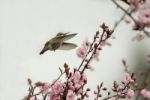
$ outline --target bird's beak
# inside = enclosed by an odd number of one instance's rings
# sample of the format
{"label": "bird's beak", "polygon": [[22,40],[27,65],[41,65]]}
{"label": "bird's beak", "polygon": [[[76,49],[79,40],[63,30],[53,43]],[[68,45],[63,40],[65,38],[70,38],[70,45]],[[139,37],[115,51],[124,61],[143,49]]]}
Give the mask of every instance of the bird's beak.
{"label": "bird's beak", "polygon": [[42,55],[46,50],[44,49],[38,54]]}
{"label": "bird's beak", "polygon": [[45,52],[43,50],[39,53],[41,55]]}

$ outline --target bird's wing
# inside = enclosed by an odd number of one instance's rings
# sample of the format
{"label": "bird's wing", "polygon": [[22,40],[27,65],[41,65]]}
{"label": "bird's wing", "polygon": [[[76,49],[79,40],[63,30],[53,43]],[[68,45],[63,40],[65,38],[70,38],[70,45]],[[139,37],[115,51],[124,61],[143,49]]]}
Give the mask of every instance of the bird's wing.
{"label": "bird's wing", "polygon": [[67,34],[69,33],[62,35],[59,36],[59,35],[55,37],[59,40],[61,40],[65,41],[70,39],[77,35],[77,33]]}
{"label": "bird's wing", "polygon": [[70,32],[65,33],[61,32],[60,32],[56,34],[56,38],[58,36],[63,36],[69,34]]}
{"label": "bird's wing", "polygon": [[63,42],[62,45],[57,49],[62,50],[70,50],[76,48],[78,46],[76,44]]}

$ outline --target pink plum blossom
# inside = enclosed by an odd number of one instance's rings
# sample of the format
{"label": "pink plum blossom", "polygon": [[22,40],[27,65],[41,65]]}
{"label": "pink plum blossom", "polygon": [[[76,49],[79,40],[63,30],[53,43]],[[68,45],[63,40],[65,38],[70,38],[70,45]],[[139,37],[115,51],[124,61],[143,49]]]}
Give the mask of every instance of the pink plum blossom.
{"label": "pink plum blossom", "polygon": [[52,92],[55,94],[59,94],[63,92],[64,90],[64,84],[58,81],[50,88],[52,88]]}
{"label": "pink plum blossom", "polygon": [[35,96],[31,97],[30,98],[29,100],[37,100]]}
{"label": "pink plum blossom", "polygon": [[130,6],[134,12],[135,11],[139,8],[139,1],[137,0],[128,0],[127,1],[130,5]]}
{"label": "pink plum blossom", "polygon": [[77,90],[78,89],[84,84],[82,80],[81,79],[81,73],[78,71],[77,70],[74,74],[73,78],[74,86]]}
{"label": "pink plum blossom", "polygon": [[94,69],[91,64],[87,64],[85,65],[87,69],[89,69],[93,71]]}
{"label": "pink plum blossom", "polygon": [[125,83],[134,82],[134,80],[132,79],[130,74],[126,72],[125,74],[124,72],[123,79],[124,84]]}
{"label": "pink plum blossom", "polygon": [[61,99],[60,95],[56,95],[52,94],[54,95],[51,94],[50,96],[50,100],[61,100]]}
{"label": "pink plum blossom", "polygon": [[143,41],[141,40],[145,39],[145,35],[141,34],[139,34],[135,35],[132,39],[133,41],[137,40],[138,41]]}
{"label": "pink plum blossom", "polygon": [[39,87],[42,92],[42,93],[46,94],[48,91],[50,87],[50,84],[48,83],[42,83],[44,84]]}
{"label": "pink plum blossom", "polygon": [[84,47],[79,47],[76,52],[77,56],[82,59],[84,59],[85,58],[87,53],[87,49]]}
{"label": "pink plum blossom", "polygon": [[140,11],[138,22],[139,22],[141,27],[142,26],[150,27],[150,8],[148,9],[147,9]]}
{"label": "pink plum blossom", "polygon": [[107,46],[105,45],[110,46],[112,45],[107,41],[106,40],[101,42],[101,46]]}
{"label": "pink plum blossom", "polygon": [[87,49],[89,49],[91,43],[88,41],[88,37],[87,39],[86,37],[82,44],[83,47]]}
{"label": "pink plum blossom", "polygon": [[140,93],[141,93],[141,95],[145,98],[150,99],[150,91],[145,90],[147,89],[142,89]]}
{"label": "pink plum blossom", "polygon": [[73,78],[74,82],[74,83],[78,83],[81,77],[81,73],[78,71],[77,70],[74,74]]}
{"label": "pink plum blossom", "polygon": [[133,90],[132,89],[128,89],[127,93],[126,94],[127,98],[131,99],[135,94]]}
{"label": "pink plum blossom", "polygon": [[61,96],[64,90],[64,84],[58,81],[51,87],[51,91],[49,97],[50,95],[50,100],[61,100]]}
{"label": "pink plum blossom", "polygon": [[82,87],[80,90],[80,86],[81,88],[83,84],[84,86],[85,82],[86,84],[87,78],[85,74],[81,74],[81,72],[77,71],[75,71],[73,76],[69,79],[68,78],[68,83],[67,81],[69,89],[72,90],[79,90],[75,93],[78,94],[82,93]]}
{"label": "pink plum blossom", "polygon": [[75,99],[75,95],[73,91],[72,90],[68,90],[67,96],[66,100],[74,100]]}

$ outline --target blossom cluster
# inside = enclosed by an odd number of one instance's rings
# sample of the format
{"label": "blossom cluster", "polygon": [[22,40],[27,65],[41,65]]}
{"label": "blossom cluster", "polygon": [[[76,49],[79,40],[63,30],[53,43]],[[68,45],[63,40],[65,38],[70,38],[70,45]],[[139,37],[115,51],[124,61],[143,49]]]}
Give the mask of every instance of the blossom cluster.
{"label": "blossom cluster", "polygon": [[[147,82],[149,78],[150,72],[150,70],[146,71],[144,71],[141,73],[140,74],[141,77],[144,76],[145,76],[145,79],[142,84],[139,84],[138,81],[139,77],[135,77],[137,76],[134,74],[139,74],[139,73],[133,73],[129,72],[127,68],[126,63],[124,60],[123,63],[125,67],[125,73],[123,74],[121,82],[115,81],[114,80],[112,90],[107,90],[109,89],[105,87],[103,81],[99,86],[98,84],[97,89],[98,90],[94,91],[95,96],[96,94],[95,100],[115,100],[124,99],[133,100],[135,97],[135,100],[138,100],[139,97],[142,97],[144,100],[144,98],[148,100],[150,99],[150,91],[149,91],[145,88],[148,88],[149,84],[149,82]],[[103,97],[103,94],[107,94],[107,96],[105,97]]]}
{"label": "blossom cluster", "polygon": [[[113,30],[110,30],[109,27],[104,24],[102,24],[99,29],[96,33],[93,38],[93,41],[91,42],[86,38],[83,42],[81,46],[76,50],[76,55],[81,59],[81,63],[78,67],[71,70],[69,65],[65,62],[64,65],[63,69],[59,67],[60,73],[60,74],[56,80],[52,82],[44,82],[38,81],[40,82],[33,83],[31,79],[28,79],[28,83],[29,87],[27,96],[25,96],[23,100],[86,100],[90,97],[89,92],[92,90],[87,86],[88,84],[88,78],[85,72],[85,70],[92,70],[94,69],[92,65],[91,66],[91,61],[94,60],[99,61],[99,59],[100,53],[103,47],[110,44],[107,40],[112,36]],[[101,100],[99,99],[106,100],[114,100],[123,99],[127,98],[127,99],[131,100],[136,97],[136,100],[140,97],[150,100],[150,92],[147,87],[148,87],[150,82],[148,81],[150,74],[150,70],[145,70],[147,71],[142,72],[140,76],[144,76],[145,77],[143,82],[141,83],[143,84],[138,84],[138,79],[135,75],[139,73],[133,73],[128,70],[128,67],[125,60],[122,60],[125,69],[125,73],[124,73],[121,81],[114,81],[113,84],[112,90],[110,90],[104,86],[104,82],[101,82],[101,84],[97,86],[97,90],[93,91],[93,92],[95,96],[94,100]],[[64,75],[65,79],[65,80],[62,81],[61,79]],[[105,97],[104,94],[108,94]],[[139,39],[141,38],[140,36]]]}
{"label": "blossom cluster", "polygon": [[[123,20],[127,20],[125,18],[127,15],[134,24],[133,26],[133,30],[139,31],[143,31],[143,34],[144,32],[146,36],[150,37],[150,32],[146,30],[150,28],[150,0],[121,0],[119,1],[124,2],[124,4],[128,5],[129,8],[127,9],[123,7],[124,6],[120,4],[116,1],[118,0],[112,0],[114,4],[124,12],[124,13],[123,17],[119,20],[119,22]],[[127,21],[128,23],[131,21]],[[138,36],[134,37],[134,40],[136,37]],[[136,39],[138,40],[140,38]],[[143,38],[141,39],[140,40],[144,39]],[[118,22],[117,25],[119,24]],[[144,35],[142,36],[144,37]],[[140,35],[141,37],[141,34]]]}
{"label": "blossom cluster", "polygon": [[[92,70],[93,68],[91,65],[91,61],[93,60],[97,60],[98,62],[100,52],[104,46],[108,44],[107,39],[109,39],[111,36],[113,32],[113,30],[110,30],[108,26],[107,26],[103,23],[100,27],[99,29],[94,36],[92,42],[89,42],[88,39],[85,39],[80,47],[77,49],[76,53],[79,58],[81,58],[82,61],[78,68],[74,68],[73,71],[72,71],[67,63],[64,64],[64,68],[63,69],[59,68],[60,72],[60,76],[53,82],[52,83],[46,82],[41,82],[33,83],[30,78],[29,80],[28,78],[29,90],[29,91],[28,95],[23,99],[25,100],[76,100],[74,99],[80,100],[84,100],[89,97],[88,93],[90,90],[89,88],[85,88],[85,84],[86,86],[88,82],[88,79],[85,73],[85,70]],[[63,75],[65,76],[65,80],[64,81],[60,81],[60,79]],[[102,29],[102,33],[101,31]]]}
{"label": "blossom cluster", "polygon": [[146,99],[150,99],[150,91],[146,90],[147,89],[142,89],[141,92],[140,92],[142,96]]}

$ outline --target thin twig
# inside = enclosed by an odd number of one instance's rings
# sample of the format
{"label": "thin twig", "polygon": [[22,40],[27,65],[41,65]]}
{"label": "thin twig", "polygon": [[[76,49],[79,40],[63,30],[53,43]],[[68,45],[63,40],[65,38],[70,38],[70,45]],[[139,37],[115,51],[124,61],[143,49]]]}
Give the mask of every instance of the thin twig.
{"label": "thin twig", "polygon": [[[142,87],[146,82],[149,77],[150,71],[149,69],[145,75],[145,77],[142,83]],[[140,95],[140,93],[139,91],[135,100],[138,100]]]}
{"label": "thin twig", "polygon": [[[128,15],[137,26],[139,26],[139,24],[132,15],[131,13],[130,13],[119,4],[118,4],[116,0],[112,0],[113,3],[119,8],[127,15]],[[149,38],[150,36],[150,32],[146,31],[144,28],[140,31],[143,31]]]}
{"label": "thin twig", "polygon": [[[113,30],[115,30],[125,18],[126,17],[126,13],[124,13],[121,18],[117,21],[115,23]],[[131,9],[129,8],[126,10],[129,11]]]}

